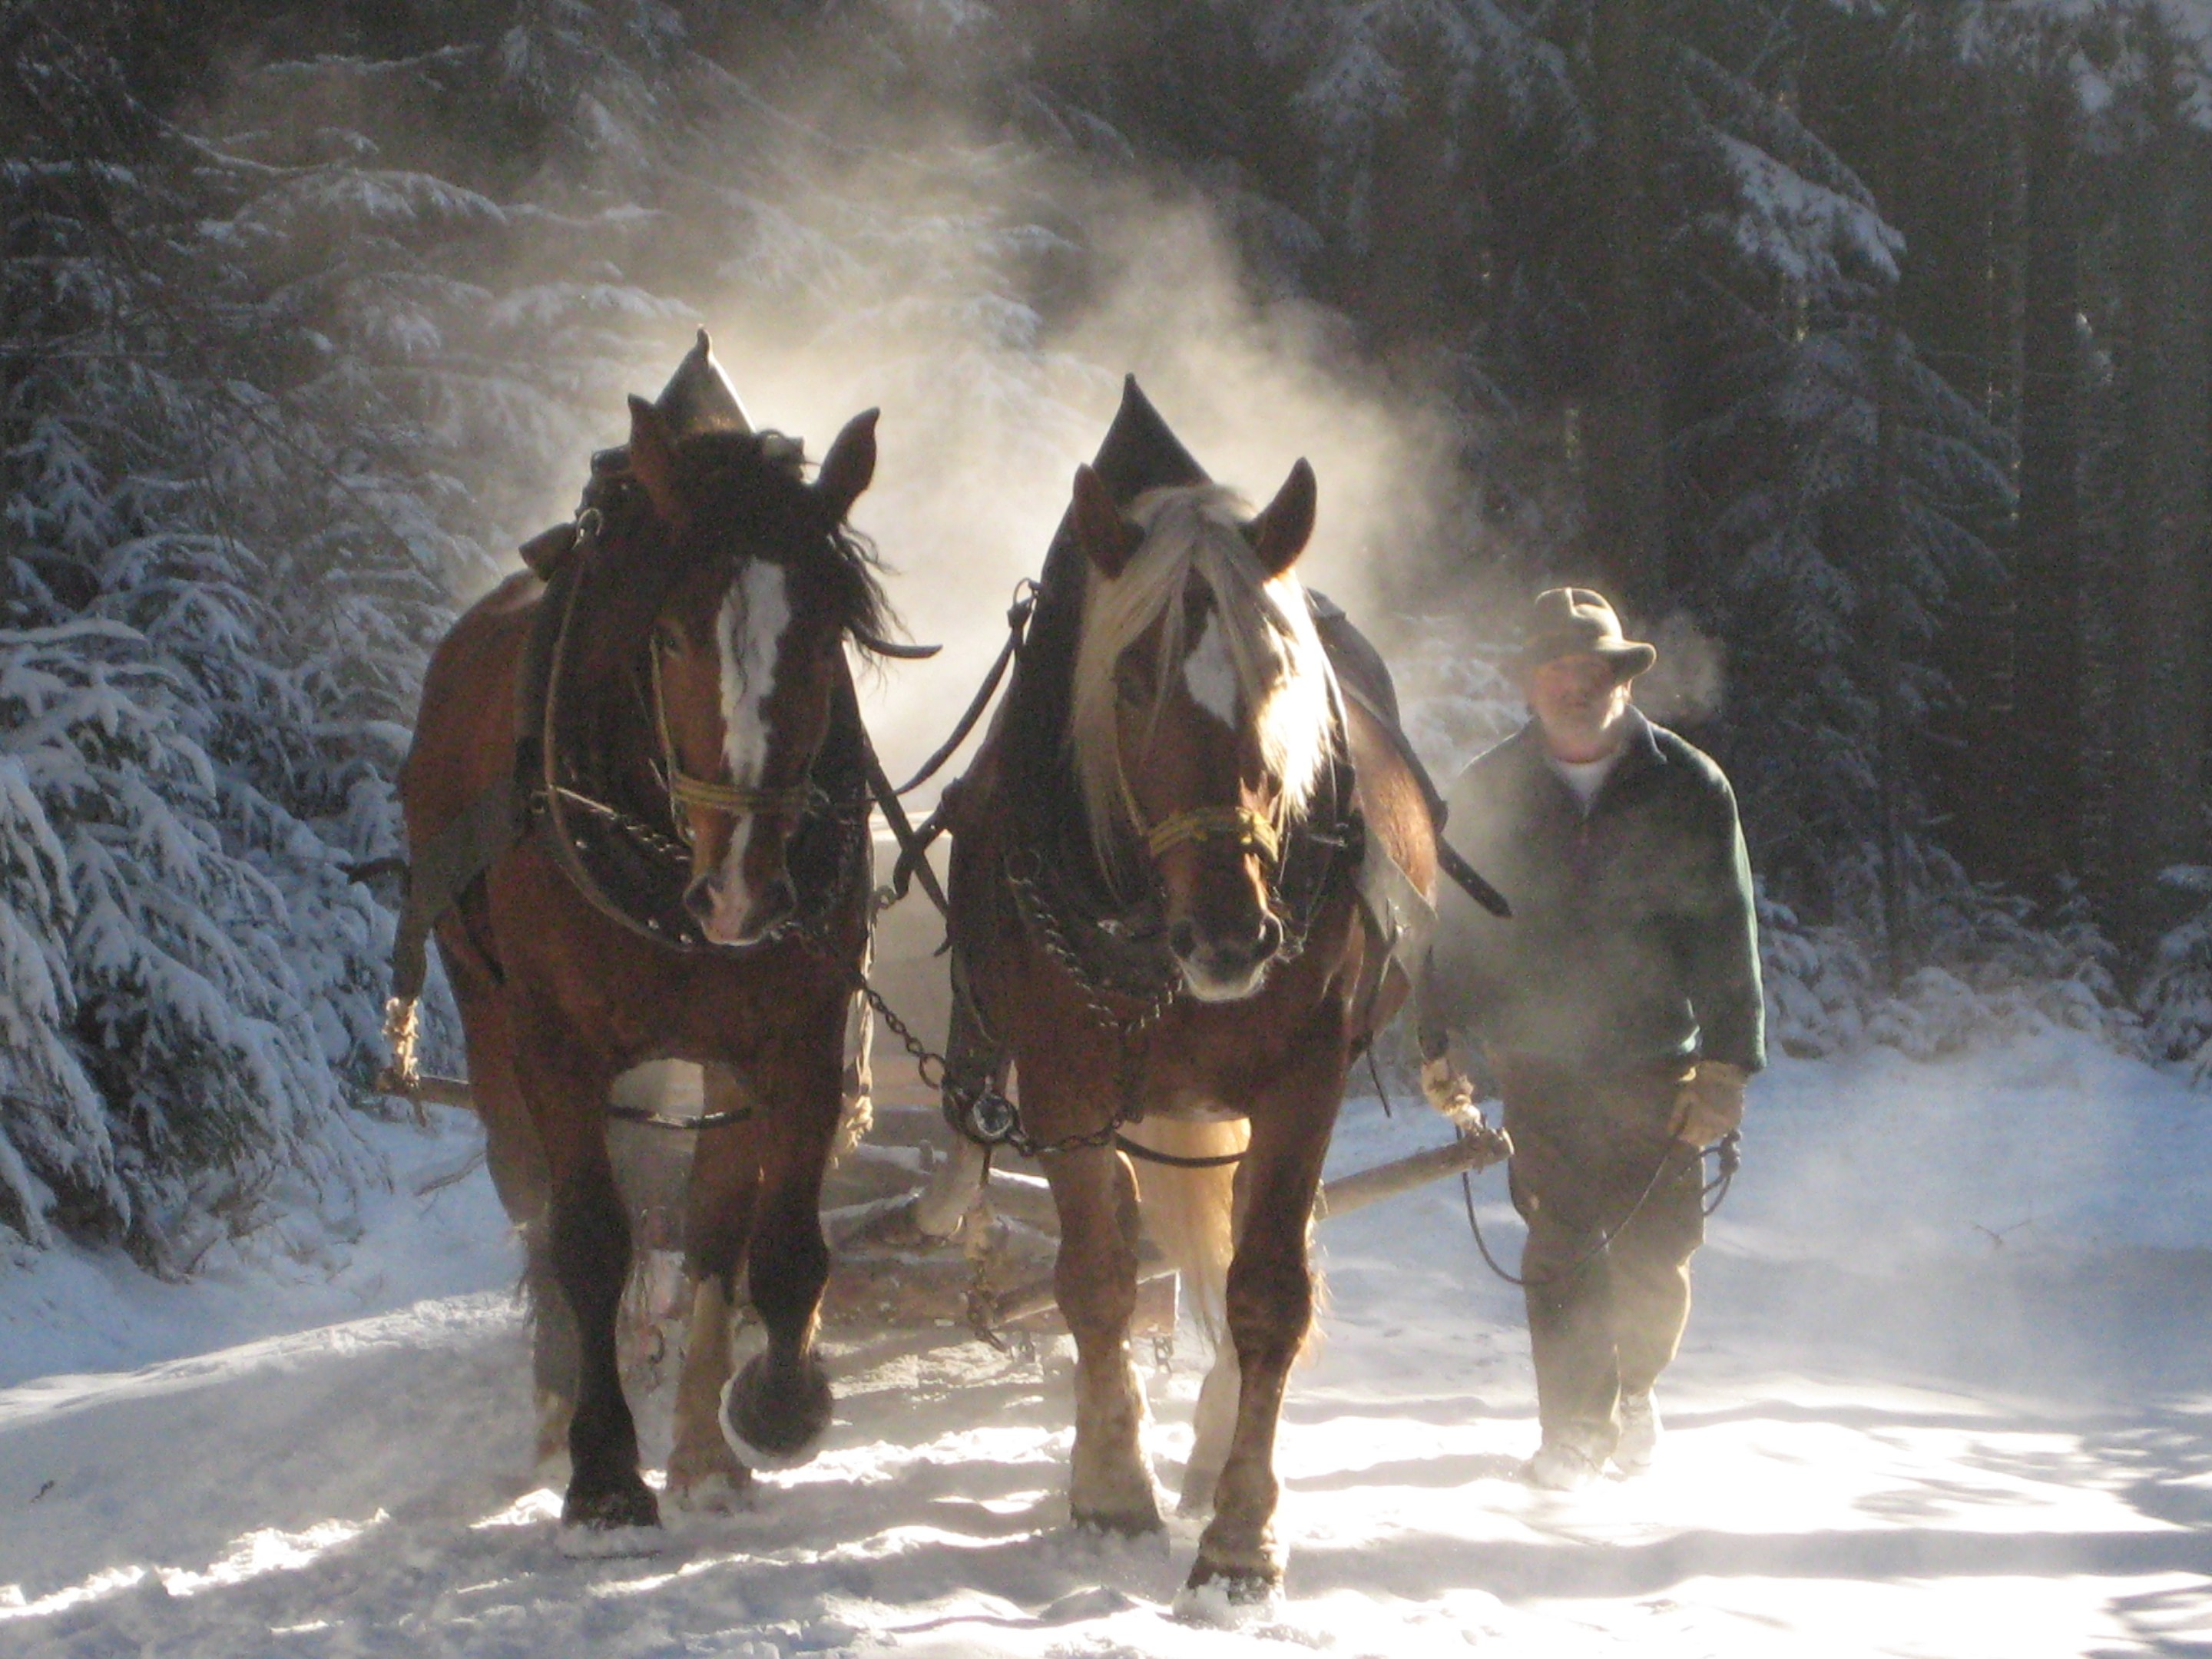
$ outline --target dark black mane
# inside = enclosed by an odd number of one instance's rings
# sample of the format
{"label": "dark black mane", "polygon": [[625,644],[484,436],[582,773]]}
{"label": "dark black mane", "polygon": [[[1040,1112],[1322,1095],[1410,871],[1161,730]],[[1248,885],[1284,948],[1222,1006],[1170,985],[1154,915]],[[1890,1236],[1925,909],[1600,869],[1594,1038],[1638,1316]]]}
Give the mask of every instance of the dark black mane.
{"label": "dark black mane", "polygon": [[820,498],[805,482],[804,449],[799,440],[777,432],[708,431],[685,437],[677,446],[678,489],[696,511],[720,521],[744,526],[750,551],[818,574],[833,599],[838,627],[864,639],[882,639],[893,619],[881,584],[879,559],[869,540],[841,520],[828,521]]}

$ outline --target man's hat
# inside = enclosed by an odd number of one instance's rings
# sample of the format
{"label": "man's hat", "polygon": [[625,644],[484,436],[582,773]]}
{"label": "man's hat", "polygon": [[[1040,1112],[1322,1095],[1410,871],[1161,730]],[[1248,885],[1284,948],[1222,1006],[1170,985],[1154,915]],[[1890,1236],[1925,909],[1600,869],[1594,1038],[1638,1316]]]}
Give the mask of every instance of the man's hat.
{"label": "man's hat", "polygon": [[1611,665],[1619,680],[1632,678],[1652,667],[1657,653],[1651,644],[1625,639],[1615,611],[1603,596],[1590,589],[1562,586],[1540,592],[1532,603],[1524,623],[1522,647],[1504,665],[1517,678],[1562,656],[1583,653],[1595,653]]}

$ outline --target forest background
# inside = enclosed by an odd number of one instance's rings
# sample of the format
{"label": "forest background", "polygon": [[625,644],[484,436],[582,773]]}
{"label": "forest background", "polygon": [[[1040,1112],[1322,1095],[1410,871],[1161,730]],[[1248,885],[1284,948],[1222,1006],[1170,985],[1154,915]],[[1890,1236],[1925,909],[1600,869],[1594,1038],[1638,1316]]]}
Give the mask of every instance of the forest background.
{"label": "forest background", "polygon": [[[620,438],[622,394],[652,391],[704,321],[759,419],[823,438],[854,407],[885,403],[885,481],[864,507],[916,632],[990,631],[1133,368],[1216,471],[1264,497],[1291,454],[1314,453],[1339,543],[1322,571],[1395,658],[1428,758],[1449,772],[1515,717],[1494,666],[1516,603],[1559,580],[1601,586],[1665,654],[1647,702],[1721,760],[1737,786],[1759,873],[1776,1038],[1800,1054],[1885,1042],[1918,1055],[2056,1022],[2204,1078],[2212,1063],[2212,10],[2199,0],[2097,6],[1975,0],[1198,0],[1039,4],[957,0],[0,0],[0,1258],[74,1237],[184,1275],[218,1239],[337,1216],[382,1171],[366,1147],[392,914],[345,866],[399,851],[392,791],[428,649],[529,534],[569,512],[589,450]],[[905,696],[915,753],[981,665],[954,651],[939,696]]]}

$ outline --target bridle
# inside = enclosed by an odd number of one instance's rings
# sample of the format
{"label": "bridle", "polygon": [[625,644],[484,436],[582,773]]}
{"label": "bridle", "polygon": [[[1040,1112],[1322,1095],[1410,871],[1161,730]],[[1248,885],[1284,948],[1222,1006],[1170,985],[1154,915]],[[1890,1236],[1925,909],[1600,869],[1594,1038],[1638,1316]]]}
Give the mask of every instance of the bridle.
{"label": "bridle", "polygon": [[1280,833],[1271,818],[1255,808],[1242,805],[1193,808],[1175,814],[1143,831],[1146,848],[1155,866],[1170,851],[1179,846],[1224,840],[1232,842],[1241,852],[1259,856],[1272,878],[1280,861]]}
{"label": "bridle", "polygon": [[777,789],[739,786],[697,778],[684,772],[680,765],[667,714],[659,644],[648,645],[653,714],[663,758],[664,781],[676,833],[688,846],[693,839],[686,807],[720,813],[734,818],[755,816],[799,818],[813,805],[818,792],[811,781]]}

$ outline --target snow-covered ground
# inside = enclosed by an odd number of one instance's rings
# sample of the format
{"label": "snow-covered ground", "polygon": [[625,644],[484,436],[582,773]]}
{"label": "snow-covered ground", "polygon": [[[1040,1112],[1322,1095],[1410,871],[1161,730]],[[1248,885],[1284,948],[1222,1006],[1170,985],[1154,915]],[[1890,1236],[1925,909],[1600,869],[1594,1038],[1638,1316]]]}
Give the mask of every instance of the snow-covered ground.
{"label": "snow-covered ground", "polygon": [[[683,1655],[1200,1656],[1279,1653],[1980,1656],[2212,1652],[2212,1100],[2073,1037],[2052,1036],[1928,1066],[1881,1053],[1845,1063],[1781,1063],[1755,1086],[1746,1170],[1700,1261],[1699,1309],[1662,1396],[1672,1431],[1653,1475],[1567,1498],[1535,1494],[1510,1478],[1535,1436],[1518,1303],[1475,1260],[1454,1183],[1429,1188],[1322,1227],[1332,1297],[1326,1344],[1296,1378],[1279,1447],[1291,1596],[1278,1616],[1235,1632],[1178,1625],[1167,1613],[1195,1534],[1137,1545],[1072,1534],[1063,1526],[1067,1407],[1064,1363],[1003,1358],[971,1344],[926,1355],[845,1352],[837,1426],[807,1469],[764,1477],[747,1512],[679,1520],[650,1560],[573,1561],[556,1547],[556,1494],[530,1489],[524,1343],[507,1288],[514,1262],[482,1171],[418,1196],[467,1158],[465,1131],[394,1131],[404,1178],[345,1241],[292,1242],[223,1259],[189,1286],[155,1286],[114,1264],[64,1254],[0,1271],[0,1644],[7,1656]],[[1440,1138],[1433,1119],[1349,1106],[1332,1168],[1360,1167]],[[1175,1370],[1151,1373],[1160,1473],[1177,1477],[1195,1380],[1188,1350]],[[1516,1238],[1495,1173],[1478,1186],[1486,1226]]]}

